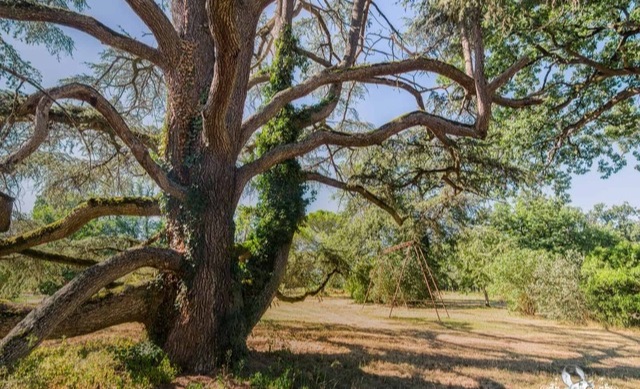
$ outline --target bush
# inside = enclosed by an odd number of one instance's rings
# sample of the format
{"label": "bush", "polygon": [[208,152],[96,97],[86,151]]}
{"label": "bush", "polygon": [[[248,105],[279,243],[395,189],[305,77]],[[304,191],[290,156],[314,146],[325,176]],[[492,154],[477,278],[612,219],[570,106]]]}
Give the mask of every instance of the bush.
{"label": "bush", "polygon": [[0,375],[0,387],[5,388],[117,388],[153,388],[160,384],[171,382],[178,372],[169,362],[168,357],[158,348],[147,342],[137,343],[126,340],[116,342],[92,341],[80,344],[69,344],[65,342],[56,346],[39,348],[18,363],[10,374]]}
{"label": "bush", "polygon": [[595,317],[605,323],[618,326],[640,326],[640,244],[634,244],[627,242],[623,242],[612,248],[595,250],[585,261],[582,268],[583,281],[582,286],[587,302]]}
{"label": "bush", "polygon": [[575,252],[569,252],[565,254],[553,254],[543,250],[536,250],[513,248],[497,256],[491,270],[493,282],[490,288],[492,292],[502,296],[506,301],[510,309],[529,315],[540,314],[550,318],[575,322],[580,322],[585,320],[587,316],[586,305],[580,289],[580,268],[583,258]]}

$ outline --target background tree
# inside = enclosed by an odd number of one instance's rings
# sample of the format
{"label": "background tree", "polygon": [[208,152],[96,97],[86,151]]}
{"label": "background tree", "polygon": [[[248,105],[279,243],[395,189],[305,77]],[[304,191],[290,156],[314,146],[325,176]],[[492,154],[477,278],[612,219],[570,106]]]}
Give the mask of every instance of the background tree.
{"label": "background tree", "polygon": [[[64,191],[93,196],[61,219],[34,231],[17,231],[0,242],[1,259],[71,236],[91,220],[105,216],[163,217],[166,227],[166,246],[135,247],[87,269],[34,310],[16,309],[3,317],[0,365],[11,364],[49,336],[81,334],[126,321],[144,322],[151,336],[184,371],[205,372],[244,351],[246,337],[269,305],[283,277],[292,238],[304,216],[309,180],[360,194],[392,215],[399,224],[405,216],[384,195],[332,170],[336,158],[345,160],[353,149],[377,145],[411,128],[410,138],[395,144],[397,155],[415,155],[431,148],[441,151],[415,180],[417,187],[426,175],[460,193],[483,165],[468,150],[482,150],[483,138],[500,145],[510,140],[503,131],[488,128],[493,117],[513,134],[529,127],[521,143],[548,135],[557,123],[567,123],[555,144],[563,146],[578,129],[590,128],[601,119],[617,120],[615,129],[629,131],[635,116],[633,79],[625,68],[635,66],[635,57],[621,54],[632,49],[635,2],[621,2],[617,8],[604,1],[597,3],[603,16],[592,15],[591,9],[534,2],[502,2],[453,2],[411,1],[417,19],[408,38],[382,14],[373,1],[215,0],[125,0],[154,38],[147,41],[115,31],[84,13],[84,0],[0,0],[2,71],[9,89],[2,94],[2,138],[4,154],[0,167],[9,193],[33,179],[49,200]],[[73,43],[59,27],[64,26],[91,35],[107,46],[101,62],[93,65],[94,74],[77,77],[47,91],[37,87],[37,69],[22,60],[7,38],[46,46],[54,56],[71,50]],[[367,83],[402,89],[416,98],[416,109],[376,128],[355,116],[350,104]],[[245,242],[235,242],[234,215],[243,192],[251,182],[258,192],[256,227]],[[147,265],[162,271],[157,281],[90,301],[91,296],[116,279]],[[133,197],[131,176],[154,183],[160,196],[151,198]],[[565,22],[593,17],[608,35],[583,36],[581,24]],[[596,89],[564,86],[562,79],[593,77]],[[390,161],[385,167],[394,182],[404,166]],[[560,49],[549,35],[569,30]],[[549,66],[553,69],[555,83],[540,82]],[[510,160],[509,155],[489,155],[488,161]],[[620,28],[608,26],[620,15],[624,16]],[[524,151],[512,164],[530,160]],[[436,31],[420,23],[438,21]],[[605,103],[599,91],[618,100]],[[614,58],[603,67],[604,54]],[[479,167],[462,175],[469,164]],[[609,45],[609,35],[621,42]]]}

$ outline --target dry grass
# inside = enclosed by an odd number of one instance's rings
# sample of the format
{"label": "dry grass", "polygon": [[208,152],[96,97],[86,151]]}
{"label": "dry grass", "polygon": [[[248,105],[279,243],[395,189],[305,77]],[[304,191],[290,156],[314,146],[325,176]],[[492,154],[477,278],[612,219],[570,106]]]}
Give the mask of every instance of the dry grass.
{"label": "dry grass", "polygon": [[[287,369],[295,370],[296,382],[315,388],[565,388],[559,377],[564,366],[577,364],[585,368],[596,388],[640,389],[640,330],[605,329],[597,325],[574,326],[542,319],[522,317],[511,314],[502,308],[482,308],[480,300],[452,294],[446,299],[449,303],[450,320],[441,312],[444,320],[440,324],[433,309],[399,307],[388,319],[389,307],[374,305],[360,306],[347,299],[326,298],[321,302],[313,298],[297,304],[280,303],[270,309],[248,341],[252,354],[242,372],[243,378],[233,380],[219,377],[182,377],[167,387],[180,388],[232,387],[247,388],[249,377],[260,371],[277,375]],[[139,338],[141,329],[135,326],[123,326],[102,332],[101,337],[125,336]],[[75,338],[72,342],[81,341],[85,338]]]}
{"label": "dry grass", "polygon": [[318,386],[341,388],[549,388],[554,384],[561,388],[560,373],[565,365],[575,364],[585,367],[596,387],[625,389],[640,388],[640,331],[605,329],[596,325],[574,326],[541,319],[519,317],[501,309],[487,309],[470,300],[461,300],[459,296],[448,296],[458,299],[449,309],[451,318],[439,323],[433,309],[418,309],[396,308],[390,320],[388,307],[369,305],[363,308],[346,299],[327,298],[322,302],[311,300],[296,304],[280,304],[269,311],[250,339],[249,346],[256,351],[254,358],[266,367],[273,358],[289,358],[297,368],[319,377]]}

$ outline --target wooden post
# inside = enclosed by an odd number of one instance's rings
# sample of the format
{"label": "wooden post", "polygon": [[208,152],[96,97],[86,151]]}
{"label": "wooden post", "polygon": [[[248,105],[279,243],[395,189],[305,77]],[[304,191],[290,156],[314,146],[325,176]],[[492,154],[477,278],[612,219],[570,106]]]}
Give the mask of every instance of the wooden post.
{"label": "wooden post", "polygon": [[427,274],[421,259],[418,253],[418,248],[416,248],[416,245],[413,245],[414,252],[417,260],[420,266],[423,277],[430,297],[437,315],[439,322],[441,322],[441,317],[440,317],[436,301],[432,292],[431,287],[427,278]]}
{"label": "wooden post", "polygon": [[425,265],[428,272],[428,274],[432,281],[436,292],[444,308],[448,318],[450,318],[450,316],[447,308],[442,297],[442,295],[437,285],[437,283],[429,266],[426,257],[423,252],[419,245],[418,244],[417,251],[424,262]]}
{"label": "wooden post", "polygon": [[13,206],[15,199],[12,197],[0,191],[0,232],[6,232],[9,230],[11,223],[11,218],[12,214]]}
{"label": "wooden post", "polygon": [[408,259],[408,255],[406,255],[402,263],[401,271],[400,276],[397,283],[395,292],[392,301],[391,307],[389,313],[389,318],[391,318],[392,314],[395,304],[397,295],[400,289],[402,280],[404,276],[404,273],[405,269]]}

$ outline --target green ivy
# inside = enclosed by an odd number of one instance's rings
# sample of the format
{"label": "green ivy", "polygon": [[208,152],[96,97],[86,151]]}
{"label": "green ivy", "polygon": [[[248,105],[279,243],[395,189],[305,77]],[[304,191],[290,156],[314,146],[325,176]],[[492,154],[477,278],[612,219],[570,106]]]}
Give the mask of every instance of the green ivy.
{"label": "green ivy", "polygon": [[[248,247],[252,255],[244,267],[245,293],[250,296],[259,293],[266,282],[270,279],[278,249],[290,242],[304,216],[308,200],[304,198],[308,188],[301,175],[301,167],[294,158],[278,164],[257,178],[256,187],[259,193],[259,200],[256,208],[257,225],[249,239]],[[297,40],[293,34],[290,26],[285,26],[281,36],[276,43],[276,52],[270,72],[270,81],[264,92],[267,101],[277,93],[292,86],[295,70],[304,65],[304,59],[296,54]],[[289,103],[271,120],[263,128],[256,141],[258,157],[280,145],[295,142],[301,134],[302,129],[295,125],[299,111]]]}

